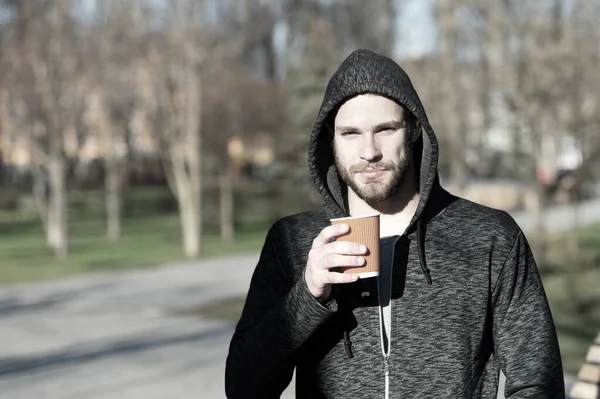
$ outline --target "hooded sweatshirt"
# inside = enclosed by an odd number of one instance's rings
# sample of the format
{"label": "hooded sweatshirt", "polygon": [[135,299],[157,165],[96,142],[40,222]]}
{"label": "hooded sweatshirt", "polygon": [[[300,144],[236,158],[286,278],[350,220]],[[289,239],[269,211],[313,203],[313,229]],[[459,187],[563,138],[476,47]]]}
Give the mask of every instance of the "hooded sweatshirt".
{"label": "hooded sweatshirt", "polygon": [[[496,398],[500,369],[506,374],[505,397],[510,398],[564,398],[563,372],[554,324],[537,268],[525,236],[513,219],[505,212],[485,207],[452,195],[440,186],[437,170],[439,149],[435,134],[410,79],[399,65],[389,58],[361,49],[350,54],[329,82],[310,139],[308,160],[312,179],[324,202],[318,209],[282,218],[270,228],[252,278],[245,305],[231,342],[226,364],[225,385],[227,398],[278,398],[288,385],[296,370],[296,397],[304,398]],[[384,96],[404,106],[419,120],[422,130],[421,138],[415,147],[415,160],[419,176],[420,201],[410,224],[394,245],[390,303],[389,356],[384,356],[382,349],[381,314],[376,279],[364,279],[352,284],[334,285],[332,297],[324,304],[311,295],[304,278],[308,255],[313,240],[332,219],[350,216],[346,200],[347,189],[338,174],[324,124],[333,112],[349,98],[367,93]]]}

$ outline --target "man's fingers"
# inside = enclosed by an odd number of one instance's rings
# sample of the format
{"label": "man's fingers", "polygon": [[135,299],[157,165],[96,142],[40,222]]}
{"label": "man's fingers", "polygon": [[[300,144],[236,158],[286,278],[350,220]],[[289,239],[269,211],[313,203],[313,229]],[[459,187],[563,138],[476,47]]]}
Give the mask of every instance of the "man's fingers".
{"label": "man's fingers", "polygon": [[335,254],[330,254],[323,258],[323,260],[321,263],[322,268],[327,269],[335,268],[340,267],[357,267],[364,266],[365,261],[364,257],[358,256],[350,256]]}
{"label": "man's fingers", "polygon": [[364,245],[357,243],[345,241],[335,241],[321,248],[321,253],[325,256],[331,254],[357,255],[364,255],[367,253],[367,249]]}
{"label": "man's fingers", "polygon": [[359,278],[359,276],[355,274],[346,274],[335,272],[329,272],[327,275],[328,283],[331,284],[340,284],[351,283],[357,281]]}
{"label": "man's fingers", "polygon": [[313,241],[313,248],[320,247],[330,243],[332,239],[342,235],[349,231],[349,226],[346,224],[336,224],[338,225],[333,225],[325,227],[320,233]]}

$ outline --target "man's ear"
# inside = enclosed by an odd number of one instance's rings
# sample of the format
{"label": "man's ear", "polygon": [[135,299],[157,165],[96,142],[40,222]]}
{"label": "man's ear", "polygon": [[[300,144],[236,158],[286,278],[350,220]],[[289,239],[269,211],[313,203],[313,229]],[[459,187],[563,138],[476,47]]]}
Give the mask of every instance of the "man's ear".
{"label": "man's ear", "polygon": [[325,128],[328,138],[330,144],[333,144],[334,138],[334,128],[332,123],[327,123],[326,121],[325,126]]}
{"label": "man's ear", "polygon": [[422,133],[421,123],[419,121],[415,121],[415,122],[413,125],[412,134],[411,132],[412,138],[412,142],[415,143],[420,137]]}

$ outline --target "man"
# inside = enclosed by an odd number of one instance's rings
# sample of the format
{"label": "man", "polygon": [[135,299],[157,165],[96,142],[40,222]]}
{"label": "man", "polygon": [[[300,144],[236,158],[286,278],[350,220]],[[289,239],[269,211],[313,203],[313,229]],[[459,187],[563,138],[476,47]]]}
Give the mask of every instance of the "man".
{"label": "man", "polygon": [[[231,342],[226,369],[226,392],[229,398],[278,398],[296,372],[296,393],[298,398],[496,398],[500,369],[507,377],[505,395],[509,398],[564,398],[562,367],[554,325],[537,268],[523,233],[509,215],[450,195],[440,186],[437,172],[438,143],[419,99],[406,73],[393,60],[366,50],[356,50],[343,63],[329,83],[309,143],[309,166],[313,180],[325,203],[320,209],[280,219],[270,229],[251,283],[244,310]],[[379,278],[361,278],[336,272],[336,267],[361,266],[365,252],[358,244],[334,240],[347,232],[348,226],[330,226],[330,219],[380,213],[381,269]]]}

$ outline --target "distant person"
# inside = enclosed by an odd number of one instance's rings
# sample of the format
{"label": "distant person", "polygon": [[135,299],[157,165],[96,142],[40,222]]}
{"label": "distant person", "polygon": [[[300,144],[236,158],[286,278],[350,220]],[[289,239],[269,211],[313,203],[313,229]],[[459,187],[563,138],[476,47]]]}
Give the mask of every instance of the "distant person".
{"label": "distant person", "polygon": [[[228,398],[278,398],[287,387],[295,370],[297,398],[496,398],[500,369],[506,376],[505,396],[509,398],[564,398],[563,369],[554,325],[537,267],[523,232],[508,214],[451,195],[440,186],[437,170],[439,150],[438,142],[418,96],[404,70],[390,59],[367,50],[356,50],[343,62],[328,84],[309,144],[309,168],[315,185],[325,204],[317,210],[286,217],[275,223],[269,231],[249,289],[247,300],[230,346],[225,375]],[[359,279],[353,275],[334,272],[333,267],[360,265],[365,253],[355,244],[333,240],[347,232],[343,227],[329,225],[332,218],[380,213],[381,267],[380,277]],[[391,284],[391,300],[379,294],[390,291],[381,284]]]}

